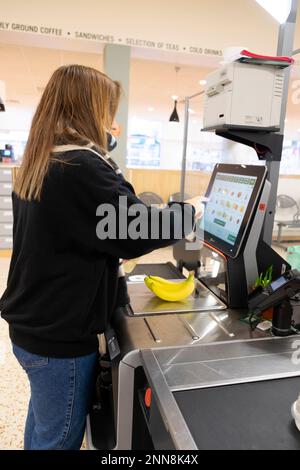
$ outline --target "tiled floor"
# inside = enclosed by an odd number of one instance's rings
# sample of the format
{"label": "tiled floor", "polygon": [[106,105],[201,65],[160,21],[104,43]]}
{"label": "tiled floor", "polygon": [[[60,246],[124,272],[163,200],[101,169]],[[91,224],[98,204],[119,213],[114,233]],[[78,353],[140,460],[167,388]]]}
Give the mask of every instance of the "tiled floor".
{"label": "tiled floor", "polygon": [[[21,449],[23,445],[23,432],[29,393],[29,388],[25,374],[15,359],[11,351],[11,346],[8,335],[8,329],[7,324],[4,320],[0,319],[0,375],[1,379],[0,384],[0,449]],[[10,259],[8,258],[0,258],[0,289],[1,295],[5,288]]]}
{"label": "tiled floor", "polygon": [[[6,322],[0,318],[0,450],[9,449],[22,449],[23,443],[23,432],[26,415],[29,392],[29,388],[25,374],[13,356],[11,350],[11,346],[8,335],[8,330]],[[172,252],[170,248],[166,248],[155,252],[139,259],[139,263],[161,263],[172,260]],[[9,258],[0,258],[0,296],[5,288],[7,275],[9,266]],[[282,256],[283,254],[282,250],[278,250]]]}

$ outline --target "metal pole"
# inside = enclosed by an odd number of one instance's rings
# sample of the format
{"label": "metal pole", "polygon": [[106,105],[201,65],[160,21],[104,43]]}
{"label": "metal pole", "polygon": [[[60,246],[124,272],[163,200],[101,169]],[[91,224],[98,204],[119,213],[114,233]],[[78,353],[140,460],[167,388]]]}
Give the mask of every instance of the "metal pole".
{"label": "metal pole", "polygon": [[182,203],[184,201],[185,187],[186,167],[187,151],[188,134],[189,120],[189,97],[186,97],[184,101],[185,105],[184,122],[184,127],[183,148],[182,164],[181,179],[181,199]]}
{"label": "metal pole", "polygon": [[[265,162],[268,169],[268,178],[271,184],[271,190],[264,228],[263,238],[266,243],[271,246],[276,206],[276,202],[280,169],[280,162],[272,162]],[[292,0],[292,5],[290,14],[286,22],[280,26],[278,41],[277,54],[279,56],[292,56],[294,47],[294,40],[297,14],[298,0]],[[288,93],[290,73],[290,66],[285,71],[285,75],[280,122],[280,134],[284,134],[286,111],[288,99]]]}
{"label": "metal pole", "polygon": [[202,95],[205,94],[205,90],[200,91],[202,92],[198,92],[190,96],[185,97],[183,100],[179,101],[179,103],[185,103],[186,98],[187,99],[190,100],[194,98]]}
{"label": "metal pole", "polygon": [[189,110],[190,100],[196,97],[203,95],[206,92],[203,90],[200,92],[198,92],[190,96],[185,97],[183,101],[182,99],[179,103],[184,103],[185,105],[184,122],[184,126],[183,149],[182,166],[181,177],[181,186],[180,190],[181,196],[181,200],[183,203],[185,191],[186,166],[187,154],[188,133],[189,121]]}

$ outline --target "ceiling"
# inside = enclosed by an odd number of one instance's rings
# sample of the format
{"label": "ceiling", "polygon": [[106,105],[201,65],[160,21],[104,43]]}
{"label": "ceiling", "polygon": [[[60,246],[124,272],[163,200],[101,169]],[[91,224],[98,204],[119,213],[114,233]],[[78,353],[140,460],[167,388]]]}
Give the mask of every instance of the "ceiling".
{"label": "ceiling", "polygon": [[[0,72],[0,80],[4,81],[6,86],[6,99],[7,107],[17,107],[33,109],[37,104],[43,90],[53,71],[61,65],[75,63],[91,66],[99,69],[103,69],[103,54],[68,50],[61,50],[36,47],[25,47],[20,45],[0,43],[0,62],[2,66]],[[131,62],[130,81],[130,112],[135,115],[147,117],[151,115],[151,119],[164,119],[165,113],[170,114],[172,105],[171,95],[177,94],[181,97],[193,94],[202,89],[198,82],[206,76],[212,69],[193,65],[179,64],[180,69],[176,78],[175,66],[179,63],[161,62],[161,55],[157,61],[133,57]],[[151,107],[151,112],[147,110]]]}
{"label": "ceiling", "polygon": [[[204,57],[204,62],[198,57],[188,58],[195,63],[185,63],[181,55],[134,49],[132,55],[130,77],[129,106],[131,116],[135,115],[144,119],[159,120],[167,120],[172,110],[172,101],[171,96],[175,94],[182,98],[187,95],[192,95],[204,88],[197,83],[219,65],[219,59],[209,63]],[[0,43],[0,79],[6,83],[6,95],[7,109],[29,110],[33,111],[49,78],[54,70],[63,64],[78,63],[102,69],[103,65],[103,55],[98,52],[86,52],[78,50],[64,50],[52,48],[34,47],[23,46],[19,44]],[[300,127],[300,104],[293,103],[290,97],[288,107],[288,124],[295,129]],[[202,113],[203,98],[201,97],[192,101],[193,120],[200,121]],[[292,74],[292,81],[300,79],[300,67],[298,63],[294,68]],[[177,81],[175,70],[176,64],[180,66]],[[184,110],[179,106],[179,114]],[[164,60],[168,57],[168,61]]]}

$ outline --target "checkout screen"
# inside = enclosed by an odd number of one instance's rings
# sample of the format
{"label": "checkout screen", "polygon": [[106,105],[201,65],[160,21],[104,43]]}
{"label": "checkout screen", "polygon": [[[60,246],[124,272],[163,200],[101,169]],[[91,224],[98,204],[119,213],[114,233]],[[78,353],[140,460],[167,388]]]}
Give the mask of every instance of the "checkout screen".
{"label": "checkout screen", "polygon": [[233,246],[236,241],[247,207],[258,177],[225,173],[217,173],[211,191],[205,210],[201,225],[204,230]]}

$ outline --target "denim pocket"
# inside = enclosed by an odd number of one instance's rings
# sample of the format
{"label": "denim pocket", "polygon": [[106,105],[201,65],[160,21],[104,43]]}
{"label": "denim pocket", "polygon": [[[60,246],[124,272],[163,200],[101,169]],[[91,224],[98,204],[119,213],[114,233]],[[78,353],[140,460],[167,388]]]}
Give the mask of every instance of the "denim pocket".
{"label": "denim pocket", "polygon": [[24,369],[28,369],[42,367],[48,365],[49,359],[48,357],[37,355],[29,352],[13,344],[13,352],[15,356],[20,364]]}

